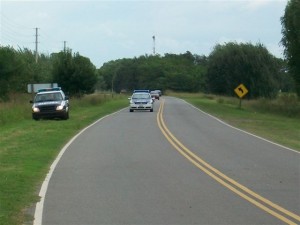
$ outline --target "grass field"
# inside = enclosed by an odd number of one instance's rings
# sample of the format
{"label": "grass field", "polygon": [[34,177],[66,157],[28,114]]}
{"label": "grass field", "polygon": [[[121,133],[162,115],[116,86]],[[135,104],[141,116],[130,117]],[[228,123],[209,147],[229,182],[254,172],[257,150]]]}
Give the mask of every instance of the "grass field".
{"label": "grass field", "polygon": [[[18,225],[29,224],[32,220],[32,216],[26,211],[30,208],[38,201],[38,192],[52,162],[66,142],[80,130],[103,116],[128,106],[128,101],[127,96],[114,95],[113,99],[111,95],[91,95],[81,99],[74,99],[70,101],[71,107],[70,116],[70,120],[45,120],[35,121],[31,119],[30,106],[28,96],[23,97],[9,103],[0,103],[0,225]],[[281,144],[300,151],[300,118],[298,109],[299,105],[293,106],[292,109],[288,109],[288,115],[284,115],[281,111],[282,106],[274,106],[277,110],[269,111],[266,103],[256,103],[248,101],[243,101],[242,108],[238,107],[238,100],[234,98],[228,98],[199,94],[186,94],[170,93],[168,94],[182,98],[209,113],[214,115],[231,124]],[[258,104],[264,104],[263,107]]]}

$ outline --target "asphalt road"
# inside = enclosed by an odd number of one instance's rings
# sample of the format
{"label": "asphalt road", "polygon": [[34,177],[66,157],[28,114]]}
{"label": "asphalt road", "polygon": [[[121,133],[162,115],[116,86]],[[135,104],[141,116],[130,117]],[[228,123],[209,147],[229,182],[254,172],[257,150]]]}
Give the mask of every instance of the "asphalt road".
{"label": "asphalt road", "polygon": [[99,121],[84,131],[65,147],[64,153],[53,167],[53,173],[46,180],[43,187],[45,195],[37,208],[35,224],[54,225],[138,224],[178,224],[182,225],[193,224],[277,224],[300,224],[300,153],[269,142],[229,126],[198,110],[180,99],[164,97],[155,103],[154,112],[130,112],[126,108]]}

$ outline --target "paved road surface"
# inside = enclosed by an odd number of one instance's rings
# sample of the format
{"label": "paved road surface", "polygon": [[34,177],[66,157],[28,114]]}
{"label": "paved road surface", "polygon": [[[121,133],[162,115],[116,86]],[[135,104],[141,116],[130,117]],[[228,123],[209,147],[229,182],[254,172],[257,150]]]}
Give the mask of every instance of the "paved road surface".
{"label": "paved road surface", "polygon": [[103,119],[80,134],[67,148],[52,174],[42,206],[35,214],[40,216],[43,225],[62,225],[131,224],[185,224],[300,224],[300,154],[263,140],[233,128],[198,110],[181,100],[165,96],[155,103],[154,112],[129,112],[128,108]]}

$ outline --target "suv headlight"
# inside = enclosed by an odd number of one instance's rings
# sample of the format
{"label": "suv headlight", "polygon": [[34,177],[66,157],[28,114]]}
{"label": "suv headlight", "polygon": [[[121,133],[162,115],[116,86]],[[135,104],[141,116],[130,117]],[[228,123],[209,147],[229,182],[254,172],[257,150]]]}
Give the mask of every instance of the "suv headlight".
{"label": "suv headlight", "polygon": [[40,108],[35,107],[34,108],[33,106],[32,111],[36,113],[41,111],[38,109]]}
{"label": "suv headlight", "polygon": [[63,110],[64,106],[62,105],[60,105],[56,107],[57,112],[58,111]]}

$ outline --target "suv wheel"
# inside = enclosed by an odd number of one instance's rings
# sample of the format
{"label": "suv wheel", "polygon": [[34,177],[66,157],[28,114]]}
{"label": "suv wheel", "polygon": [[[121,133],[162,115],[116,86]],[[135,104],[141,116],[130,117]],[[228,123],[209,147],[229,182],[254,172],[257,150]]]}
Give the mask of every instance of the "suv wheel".
{"label": "suv wheel", "polygon": [[68,110],[62,118],[63,119],[65,120],[69,119],[69,112]]}
{"label": "suv wheel", "polygon": [[32,115],[32,119],[36,120],[37,122],[40,118],[38,116]]}

